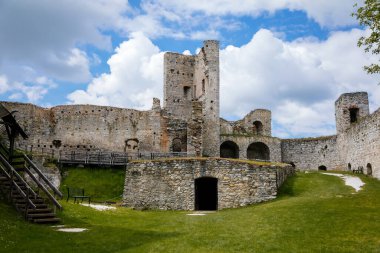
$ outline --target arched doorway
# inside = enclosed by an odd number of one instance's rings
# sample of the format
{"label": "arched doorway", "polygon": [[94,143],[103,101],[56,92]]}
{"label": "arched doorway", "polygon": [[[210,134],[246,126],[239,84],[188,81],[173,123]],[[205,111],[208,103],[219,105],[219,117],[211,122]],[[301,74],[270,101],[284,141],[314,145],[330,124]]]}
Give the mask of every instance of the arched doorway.
{"label": "arched doorway", "polygon": [[368,176],[372,176],[372,166],[369,162],[366,167],[367,169],[367,174]]}
{"label": "arched doorway", "polygon": [[262,122],[258,121],[254,121],[253,124],[253,128],[252,126],[253,130],[253,134],[262,135],[263,130],[263,126]]}
{"label": "arched doorway", "polygon": [[239,148],[237,144],[235,142],[231,141],[226,141],[222,143],[220,147],[220,157],[223,158],[239,158]]}
{"label": "arched doorway", "polygon": [[209,177],[203,177],[195,179],[195,210],[217,210],[218,208],[218,194],[217,183],[218,179],[217,178]]}
{"label": "arched doorway", "polygon": [[327,167],[323,165],[322,165],[318,167],[318,170],[323,171],[327,171]]}
{"label": "arched doorway", "polygon": [[352,167],[350,163],[348,163],[348,167],[347,165],[348,171],[351,171]]}
{"label": "arched doorway", "polygon": [[250,144],[247,150],[247,158],[253,160],[253,159],[258,160],[270,160],[270,152],[269,147],[265,144],[261,142],[257,142]]}

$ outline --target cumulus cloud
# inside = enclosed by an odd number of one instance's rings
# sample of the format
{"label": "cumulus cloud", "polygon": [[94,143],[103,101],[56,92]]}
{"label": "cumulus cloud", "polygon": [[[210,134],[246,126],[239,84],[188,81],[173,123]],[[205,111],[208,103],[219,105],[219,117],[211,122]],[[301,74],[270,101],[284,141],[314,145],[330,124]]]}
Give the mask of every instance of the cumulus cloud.
{"label": "cumulus cloud", "polygon": [[125,107],[132,107],[140,109],[148,109],[151,105],[153,97],[161,97],[162,92],[163,74],[163,53],[142,33],[133,33],[130,39],[121,43],[107,63],[110,69],[110,73],[106,73],[92,80],[86,90],[77,90],[67,96],[71,103],[87,104],[110,105]]}
{"label": "cumulus cloud", "polygon": [[149,3],[149,6],[158,6],[162,9],[166,9],[166,13],[170,12],[174,13],[173,15],[181,13],[185,13],[189,15],[201,13],[208,15],[241,15],[258,16],[265,12],[273,13],[278,10],[285,9],[305,11],[309,17],[313,19],[322,26],[333,27],[351,25],[356,23],[351,16],[353,9],[353,5],[359,1],[354,0],[322,0],[318,1],[302,0],[241,0],[238,4],[234,1],[226,0],[217,0],[211,1],[195,0],[191,1],[183,0],[145,0],[144,2]]}
{"label": "cumulus cloud", "polygon": [[[327,41],[319,41],[315,39],[306,39],[286,42],[276,37],[271,31],[261,30],[257,32],[249,43],[240,47],[229,46],[220,52],[221,82],[221,106],[222,116],[229,118],[240,118],[254,108],[267,108],[272,110],[272,116],[274,123],[274,134],[281,137],[296,136],[313,136],[335,134],[334,102],[342,92],[369,91],[370,95],[380,94],[380,87],[376,85],[376,77],[367,75],[361,67],[368,62],[372,56],[365,55],[356,45],[357,40],[365,31],[355,29],[350,31],[332,33]],[[374,108],[380,105],[375,101]]]}
{"label": "cumulus cloud", "polygon": [[33,75],[32,79],[42,75],[48,76],[53,79],[72,82],[85,82],[91,79],[88,56],[79,46],[86,45],[92,45],[103,50],[111,50],[111,38],[103,33],[103,31],[120,29],[124,13],[129,10],[127,0],[87,0],[83,1],[69,0],[56,1],[41,0],[13,1],[2,1],[0,11],[0,51],[0,61],[2,69],[2,74],[6,74],[10,80],[22,82],[27,81],[22,72],[27,67]]}
{"label": "cumulus cloud", "polygon": [[25,98],[29,102],[35,103],[41,99],[44,95],[48,93],[48,91],[56,87],[58,85],[48,78],[44,76],[37,77],[34,81],[29,83],[13,82],[9,82],[8,78],[4,75],[0,75],[0,94],[11,93],[8,97],[9,100],[19,100]]}

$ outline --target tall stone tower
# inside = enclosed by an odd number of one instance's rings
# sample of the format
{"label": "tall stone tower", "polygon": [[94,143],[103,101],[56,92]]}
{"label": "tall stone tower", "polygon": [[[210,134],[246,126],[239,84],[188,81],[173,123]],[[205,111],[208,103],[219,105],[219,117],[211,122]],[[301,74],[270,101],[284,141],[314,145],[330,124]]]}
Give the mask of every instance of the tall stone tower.
{"label": "tall stone tower", "polygon": [[185,120],[189,122],[192,118],[192,101],[196,100],[202,102],[203,123],[202,124],[202,155],[207,156],[219,156],[220,137],[219,112],[219,41],[209,40],[204,42],[204,45],[198,54],[194,56],[189,56],[176,53],[166,53],[164,57],[164,108],[167,112],[169,117]]}
{"label": "tall stone tower", "polygon": [[351,125],[356,123],[362,118],[369,115],[369,107],[368,96],[367,92],[356,92],[354,93],[347,93],[343,94],[336,100],[335,105],[336,127],[338,135],[348,129]]}

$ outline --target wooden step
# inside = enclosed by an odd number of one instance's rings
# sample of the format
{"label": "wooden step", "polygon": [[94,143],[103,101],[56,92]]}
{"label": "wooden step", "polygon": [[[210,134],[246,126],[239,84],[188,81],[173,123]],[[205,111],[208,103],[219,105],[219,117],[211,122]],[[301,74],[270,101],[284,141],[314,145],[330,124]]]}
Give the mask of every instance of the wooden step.
{"label": "wooden step", "polygon": [[[37,209],[41,209],[48,208],[48,205],[46,204],[35,204],[36,208]],[[25,207],[25,203],[16,203],[16,207],[19,209],[23,209],[24,211]]]}
{"label": "wooden step", "polygon": [[[35,204],[43,204],[45,203],[44,199],[40,198],[34,199],[31,198],[32,203]],[[17,204],[22,204],[26,202],[24,198],[18,198],[14,199]]]}
{"label": "wooden step", "polygon": [[56,217],[55,213],[51,213],[51,212],[49,213],[35,213],[31,214],[29,213],[27,214],[28,218],[33,218],[31,219],[39,218],[43,218]]}
{"label": "wooden step", "polygon": [[[28,214],[46,213],[50,213],[53,212],[53,209],[49,208],[41,208],[37,209],[28,209]],[[25,210],[25,208],[19,210],[22,212],[26,211]]]}
{"label": "wooden step", "polygon": [[53,218],[45,218],[37,219],[33,219],[32,222],[37,223],[56,223],[60,222],[60,218],[56,218],[57,217]]}

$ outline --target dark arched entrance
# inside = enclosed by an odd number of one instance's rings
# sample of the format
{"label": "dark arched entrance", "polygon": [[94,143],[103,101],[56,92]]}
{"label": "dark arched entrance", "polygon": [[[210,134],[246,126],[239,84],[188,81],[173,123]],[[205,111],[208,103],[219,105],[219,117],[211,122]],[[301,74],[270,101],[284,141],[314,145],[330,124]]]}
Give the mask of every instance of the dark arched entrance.
{"label": "dark arched entrance", "polygon": [[372,176],[372,166],[369,162],[366,167],[367,169],[367,174],[368,176]]}
{"label": "dark arched entrance", "polygon": [[235,142],[231,141],[226,141],[222,143],[220,147],[220,157],[223,158],[239,158],[239,148],[237,144]]}
{"label": "dark arched entrance", "polygon": [[209,177],[203,177],[195,179],[195,210],[217,210],[218,208],[218,203],[217,178]]}
{"label": "dark arched entrance", "polygon": [[327,171],[327,167],[323,165],[322,165],[318,167],[318,170],[325,171]]}
{"label": "dark arched entrance", "polygon": [[250,144],[247,150],[247,158],[253,160],[251,159],[260,160],[270,160],[270,151],[267,145],[261,142],[256,142],[251,144]]}
{"label": "dark arched entrance", "polygon": [[351,171],[352,167],[350,163],[349,162],[347,167],[349,171]]}

